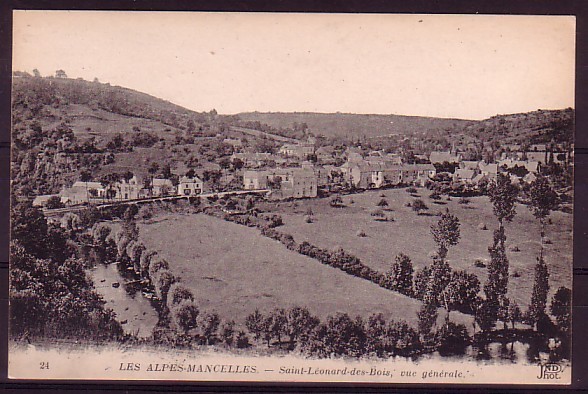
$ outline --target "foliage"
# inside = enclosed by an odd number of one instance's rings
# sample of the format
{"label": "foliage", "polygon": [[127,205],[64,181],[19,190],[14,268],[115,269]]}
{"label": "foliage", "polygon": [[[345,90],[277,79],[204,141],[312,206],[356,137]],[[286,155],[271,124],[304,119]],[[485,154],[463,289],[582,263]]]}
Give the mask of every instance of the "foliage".
{"label": "foliage", "polygon": [[571,325],[571,302],[572,294],[570,289],[565,287],[560,287],[554,295],[551,301],[550,309],[551,313],[555,318],[559,328],[563,332],[569,332]]}
{"label": "foliage", "polygon": [[456,310],[470,314],[474,312],[478,294],[480,290],[480,282],[475,274],[470,274],[463,270],[452,271],[451,278],[445,290],[448,304],[450,310]]}
{"label": "foliage", "polygon": [[249,314],[246,318],[245,323],[246,328],[253,334],[256,341],[260,339],[264,329],[264,317],[257,308],[253,313]]}
{"label": "foliage", "polygon": [[466,327],[462,324],[456,324],[452,322],[449,322],[441,327],[437,334],[439,345],[438,350],[442,356],[455,355],[461,355],[465,353],[466,347],[470,344],[471,340]]}
{"label": "foliage", "polygon": [[418,313],[417,311],[418,325],[418,330],[422,338],[429,335],[433,327],[436,323],[438,315],[437,307],[432,303],[424,302],[421,307]]}
{"label": "foliage", "polygon": [[176,279],[171,272],[165,269],[161,269],[163,270],[158,271],[154,279],[154,285],[156,294],[159,299],[164,303],[168,302],[167,301],[168,292],[171,286],[176,280]]}
{"label": "foliage", "polygon": [[529,197],[530,203],[529,208],[537,219],[542,220],[549,215],[549,213],[557,208],[558,204],[558,197],[556,192],[550,187],[548,179],[544,176],[540,175],[530,184],[529,191]]}
{"label": "foliage", "polygon": [[546,314],[547,296],[549,289],[549,274],[547,266],[541,256],[537,261],[535,268],[534,282],[531,299],[531,303],[529,307],[528,316],[529,320],[534,324],[536,324],[542,316]]}
{"label": "foliage", "polygon": [[418,215],[420,215],[422,211],[427,210],[429,209],[425,203],[422,199],[416,199],[412,202],[411,206],[413,211],[417,212]]}
{"label": "foliage", "polygon": [[180,330],[185,334],[192,329],[197,327],[197,319],[200,312],[196,304],[192,301],[184,300],[174,307],[171,311],[172,321],[176,327]]}
{"label": "foliage", "polygon": [[519,190],[517,186],[511,183],[510,177],[501,173],[498,173],[496,181],[492,183],[488,186],[488,194],[493,205],[493,211],[502,226],[504,220],[510,223],[516,214],[516,209],[515,205]]}
{"label": "foliage", "polygon": [[176,282],[171,284],[168,291],[167,304],[170,310],[181,303],[185,301],[194,301],[194,297],[191,291],[185,286],[181,282]]}
{"label": "foliage", "polygon": [[410,296],[412,295],[413,283],[413,276],[414,270],[411,260],[406,254],[401,253],[396,256],[395,261],[387,275],[387,281],[388,287],[401,293]]}
{"label": "foliage", "polygon": [[[488,248],[491,258],[488,264],[488,278],[484,288],[487,300],[498,308],[506,295],[508,288],[509,264],[504,244],[506,237],[504,233],[504,227],[500,226],[497,230],[494,231],[493,245]],[[498,309],[494,310],[498,314]],[[493,317],[496,319],[497,315]],[[490,311],[493,309],[487,309]]]}
{"label": "foliage", "polygon": [[438,246],[438,256],[443,259],[446,257],[449,247],[455,245],[459,242],[460,234],[460,223],[457,217],[449,213],[448,208],[442,215],[438,223],[431,226],[431,232],[435,241]]}
{"label": "foliage", "polygon": [[303,344],[303,350],[309,354],[321,357],[327,357],[331,355],[341,356],[346,355],[357,357],[361,356],[365,352],[366,334],[361,319],[352,320],[347,314],[338,313],[334,316],[329,316],[326,322],[318,325],[310,335],[308,341]]}

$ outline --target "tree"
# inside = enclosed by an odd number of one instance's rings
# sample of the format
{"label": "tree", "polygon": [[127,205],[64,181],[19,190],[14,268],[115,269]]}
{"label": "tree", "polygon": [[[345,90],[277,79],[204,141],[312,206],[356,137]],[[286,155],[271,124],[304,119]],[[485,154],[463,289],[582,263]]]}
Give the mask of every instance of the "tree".
{"label": "tree", "polygon": [[167,300],[167,305],[170,310],[184,301],[194,301],[194,297],[191,291],[185,286],[179,282],[174,282],[169,288]]}
{"label": "tree", "polygon": [[286,332],[290,339],[293,345],[295,341],[302,337],[307,337],[312,330],[320,323],[319,319],[310,313],[307,308],[296,306],[289,309],[287,313],[287,319]]}
{"label": "tree", "polygon": [[48,199],[46,204],[46,208],[51,209],[56,209],[63,208],[66,206],[61,202],[61,198],[58,196],[53,196]]}
{"label": "tree", "polygon": [[552,298],[550,310],[552,315],[555,317],[557,323],[560,330],[565,333],[569,332],[571,325],[571,290],[565,287],[560,287]]}
{"label": "tree", "polygon": [[273,337],[277,338],[279,346],[283,345],[282,344],[282,336],[287,334],[287,327],[288,321],[286,311],[282,308],[278,308],[273,311],[272,316],[272,320],[271,331]]}
{"label": "tree", "polygon": [[58,70],[56,70],[55,75],[56,78],[67,78],[67,76],[64,70],[60,69]]}
{"label": "tree", "polygon": [[549,274],[547,266],[544,261],[542,256],[537,259],[537,263],[535,267],[535,274],[530,307],[529,305],[528,318],[535,326],[538,322],[546,313],[547,296],[549,291]]}
{"label": "tree", "polygon": [[150,173],[150,182],[149,186],[150,194],[152,194],[153,186],[153,180],[155,175],[159,170],[160,166],[159,165],[157,162],[152,162],[149,167],[148,170],[149,175]]}
{"label": "tree", "polygon": [[449,209],[446,209],[445,213],[443,213],[438,223],[431,226],[431,232],[435,241],[438,246],[438,254],[441,259],[445,259],[449,247],[455,245],[459,242],[460,234],[460,223],[457,217],[449,213]]}
{"label": "tree", "polygon": [[514,301],[509,304],[508,313],[508,320],[510,320],[513,329],[515,329],[515,325],[516,323],[521,321],[523,316],[521,311],[520,308],[516,302],[517,301]]}
{"label": "tree", "polygon": [[417,312],[418,324],[418,329],[422,340],[428,336],[429,336],[433,327],[436,323],[438,315],[437,307],[433,304],[428,302],[424,302],[421,306],[420,310]]}
{"label": "tree", "polygon": [[558,195],[550,186],[547,178],[541,175],[540,175],[530,184],[529,191],[529,199],[530,201],[529,208],[535,217],[540,221],[541,227],[541,243],[540,256],[543,255],[545,231],[545,218],[550,215],[551,211],[556,209],[558,205]]}
{"label": "tree", "polygon": [[169,265],[168,263],[165,259],[159,258],[151,262],[150,266],[149,267],[149,277],[154,285],[155,285],[156,278],[158,273],[163,270],[169,270]]}
{"label": "tree", "polygon": [[451,272],[451,278],[445,290],[447,297],[448,307],[452,310],[457,310],[466,313],[473,313],[475,309],[478,295],[480,288],[480,283],[476,275],[468,273],[463,270]]}
{"label": "tree", "polygon": [[41,75],[38,69],[34,68],[36,69],[33,69],[33,73],[34,77],[40,78],[41,76]]}
{"label": "tree", "polygon": [[11,239],[16,240],[21,244],[28,253],[35,257],[42,258],[48,257],[50,253],[47,249],[47,236],[48,226],[44,215],[38,207],[33,207],[31,201],[24,201],[13,203],[11,211],[10,224],[11,222]]}
{"label": "tree", "polygon": [[256,341],[260,339],[262,334],[264,331],[265,318],[259,311],[257,308],[255,311],[246,317],[245,324],[247,329],[253,334]]}
{"label": "tree", "polygon": [[198,323],[197,319],[200,312],[199,309],[195,303],[191,301],[183,301],[172,310],[172,319],[174,323],[183,333],[183,334],[187,334],[191,329],[196,328]]}
{"label": "tree", "polygon": [[205,340],[208,345],[213,344],[215,340],[216,333],[219,327],[221,320],[218,314],[214,312],[210,313],[206,313],[200,316],[199,323],[199,327]]}
{"label": "tree", "polygon": [[498,172],[496,181],[489,185],[488,190],[489,198],[493,205],[493,212],[499,221],[500,227],[503,227],[503,221],[511,222],[516,214],[516,209],[515,205],[519,191],[518,187],[511,183],[510,177]]}
{"label": "tree", "polygon": [[169,271],[164,269],[159,271],[156,275],[154,285],[157,297],[164,303],[168,302],[167,301],[168,292],[171,286],[176,280],[172,273]]}
{"label": "tree", "polygon": [[244,161],[238,158],[234,158],[231,163],[232,166],[234,171],[237,171],[244,167]]}
{"label": "tree", "polygon": [[386,199],[384,198],[382,198],[377,204],[377,206],[384,208],[384,207],[388,207],[389,205]]}
{"label": "tree", "polygon": [[505,236],[503,226],[494,231],[493,245],[488,248],[490,256],[490,261],[488,264],[488,278],[484,288],[487,301],[492,308],[488,307],[487,312],[490,313],[494,310],[494,321],[498,316],[499,309],[504,308],[505,299],[508,289],[508,275],[509,265],[504,244]]}
{"label": "tree", "polygon": [[496,313],[497,307],[492,300],[487,299],[478,303],[475,312],[475,321],[483,332],[487,332],[493,328],[496,318]]}
{"label": "tree", "polygon": [[413,275],[414,271],[411,259],[406,255],[401,253],[396,256],[395,261],[387,275],[389,284],[391,288],[405,295],[411,295],[413,286]]}
{"label": "tree", "polygon": [[416,199],[412,202],[411,206],[413,211],[417,212],[417,215],[420,215],[422,211],[430,209],[426,206],[426,205],[424,201],[420,199]]}

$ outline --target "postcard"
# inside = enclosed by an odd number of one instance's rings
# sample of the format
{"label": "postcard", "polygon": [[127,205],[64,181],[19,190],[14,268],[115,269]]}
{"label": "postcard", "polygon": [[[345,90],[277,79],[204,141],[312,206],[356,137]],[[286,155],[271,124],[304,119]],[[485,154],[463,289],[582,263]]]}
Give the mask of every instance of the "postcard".
{"label": "postcard", "polygon": [[50,11],[14,11],[11,163],[9,373],[11,379],[72,379],[264,382],[570,384],[574,141],[575,17],[565,16]]}

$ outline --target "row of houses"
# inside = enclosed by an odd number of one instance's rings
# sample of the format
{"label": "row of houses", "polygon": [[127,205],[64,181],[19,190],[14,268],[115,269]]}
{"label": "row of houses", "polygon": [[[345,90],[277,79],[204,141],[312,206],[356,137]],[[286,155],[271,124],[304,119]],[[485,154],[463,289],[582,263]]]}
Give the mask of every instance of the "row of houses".
{"label": "row of houses", "polygon": [[266,189],[271,189],[270,197],[277,198],[309,198],[316,197],[318,192],[318,177],[316,173],[312,168],[304,167],[298,167],[294,168],[278,168],[263,170],[250,169],[244,171],[243,180],[245,190]]}
{"label": "row of houses", "polygon": [[86,203],[110,201],[122,201],[156,197],[173,196],[179,195],[186,196],[197,195],[203,192],[203,181],[197,176],[190,177],[186,176],[181,177],[177,185],[174,185],[170,179],[165,179],[155,178],[146,180],[139,180],[136,175],[129,179],[124,179],[111,183],[91,181],[75,181],[71,187],[63,187],[59,194],[51,195],[41,195],[36,197],[33,201],[33,205],[38,206],[44,206],[51,197],[59,197],[62,203],[66,205],[76,205]]}

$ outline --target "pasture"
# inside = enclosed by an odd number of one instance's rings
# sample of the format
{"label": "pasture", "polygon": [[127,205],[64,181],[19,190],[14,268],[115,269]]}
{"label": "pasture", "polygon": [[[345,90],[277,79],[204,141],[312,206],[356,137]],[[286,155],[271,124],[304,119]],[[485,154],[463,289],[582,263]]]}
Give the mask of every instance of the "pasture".
{"label": "pasture", "polygon": [[[447,209],[459,218],[461,225],[461,238],[458,244],[449,250],[448,260],[453,269],[464,269],[477,275],[482,284],[486,281],[487,269],[473,265],[476,260],[489,261],[488,246],[492,245],[493,231],[499,224],[492,212],[492,205],[487,197],[472,197],[469,204],[460,204],[455,197],[448,201],[444,198],[436,202],[429,198],[430,190],[420,188],[416,191],[430,209],[420,216],[405,204],[415,199],[404,189],[377,190],[343,196],[344,208],[331,207],[328,198],[302,200],[293,202],[263,203],[260,207],[280,214],[285,224],[278,229],[292,235],[297,242],[307,241],[319,247],[328,248],[340,247],[360,258],[363,263],[382,272],[387,272],[398,253],[405,253],[412,259],[415,270],[429,264],[436,247],[429,227],[438,221],[437,213]],[[517,205],[517,214],[512,223],[506,223],[507,253],[510,263],[509,296],[525,307],[530,303],[536,259],[539,253],[540,239],[540,225],[526,206]],[[571,287],[572,261],[572,215],[558,211],[550,215],[552,223],[547,225],[546,236],[552,243],[545,245],[545,257],[550,273],[550,296],[561,286]],[[385,214],[395,221],[376,221],[371,214],[384,197],[389,204]],[[313,223],[306,223],[305,217],[310,207],[313,213]],[[480,224],[486,224],[487,230],[480,229]],[[359,231],[365,233],[365,237],[358,236]]]}
{"label": "pasture", "polygon": [[[140,238],[147,248],[156,249],[170,264],[170,269],[187,286],[192,289],[198,304],[202,310],[215,311],[224,319],[233,319],[240,323],[257,308],[261,311],[269,311],[276,307],[305,306],[313,313],[322,319],[337,312],[346,312],[352,316],[359,315],[365,318],[374,313],[382,313],[386,319],[404,320],[416,325],[416,314],[420,306],[420,302],[395,292],[384,289],[368,281],[353,276],[287,249],[281,243],[262,236],[257,229],[246,227],[202,214],[192,215],[174,213],[158,216],[154,220],[140,225]],[[453,311],[452,318],[464,323],[470,319]]]}

